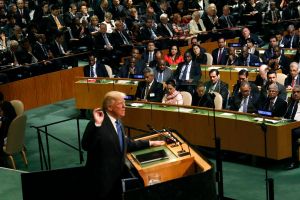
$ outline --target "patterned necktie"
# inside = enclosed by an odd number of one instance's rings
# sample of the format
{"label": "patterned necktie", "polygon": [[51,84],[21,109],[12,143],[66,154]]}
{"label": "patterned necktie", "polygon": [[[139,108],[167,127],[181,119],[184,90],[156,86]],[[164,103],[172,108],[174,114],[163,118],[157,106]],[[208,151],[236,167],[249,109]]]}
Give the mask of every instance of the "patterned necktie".
{"label": "patterned necktie", "polygon": [[147,84],[145,90],[144,98],[142,99],[147,99],[147,98],[149,91],[149,84]]}
{"label": "patterned necktie", "polygon": [[120,148],[122,152],[123,150],[123,136],[122,125],[120,121],[118,120],[115,121],[115,122],[117,130],[117,131],[119,142]]}
{"label": "patterned necktie", "polygon": [[247,113],[248,99],[249,98],[245,97],[244,97],[243,101],[244,99],[243,104],[243,113]]}
{"label": "patterned necktie", "polygon": [[217,64],[221,64],[222,53],[222,49],[219,49],[218,59],[217,60]]}

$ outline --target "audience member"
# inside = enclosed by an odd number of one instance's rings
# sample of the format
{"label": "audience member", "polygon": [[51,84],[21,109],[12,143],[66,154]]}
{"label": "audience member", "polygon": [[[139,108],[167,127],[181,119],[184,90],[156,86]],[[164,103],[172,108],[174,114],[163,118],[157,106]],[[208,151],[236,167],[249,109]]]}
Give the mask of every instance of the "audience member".
{"label": "audience member", "polygon": [[163,94],[163,85],[155,80],[154,75],[154,70],[148,67],[143,70],[145,81],[142,81],[138,84],[135,96],[137,100],[144,101],[157,102],[161,102]]}
{"label": "audience member", "polygon": [[250,85],[249,82],[245,81],[244,81],[242,82],[241,82],[238,94],[233,96],[231,103],[230,109],[236,111],[246,113],[256,113],[257,111],[259,101],[259,95],[256,93],[252,93],[251,90],[252,90]]}
{"label": "audience member", "polygon": [[292,90],[296,85],[300,85],[299,67],[299,64],[295,62],[292,62],[290,65],[290,71],[286,78],[284,82],[284,86],[289,90]]}
{"label": "audience member", "polygon": [[192,105],[194,106],[205,107],[212,108],[214,105],[214,101],[211,97],[210,93],[207,93],[206,90],[205,85],[201,82],[199,82],[194,93],[192,97]]}
{"label": "audience member", "polygon": [[179,105],[183,105],[183,97],[180,92],[176,90],[176,85],[174,80],[170,80],[166,82],[166,88],[167,92],[164,96],[162,100],[162,103],[171,104]]}
{"label": "audience member", "polygon": [[221,95],[223,99],[222,107],[224,110],[227,106],[227,101],[229,97],[228,84],[220,80],[220,74],[218,70],[216,69],[212,69],[209,71],[209,75],[210,81],[207,81],[205,84],[206,89],[206,93],[217,92]]}
{"label": "audience member", "polygon": [[260,109],[265,111],[269,111],[271,112],[273,117],[283,117],[286,112],[287,108],[287,102],[279,96],[279,89],[277,84],[275,83],[273,83],[269,85],[267,93],[267,98],[265,99],[262,98],[260,101],[261,103]]}

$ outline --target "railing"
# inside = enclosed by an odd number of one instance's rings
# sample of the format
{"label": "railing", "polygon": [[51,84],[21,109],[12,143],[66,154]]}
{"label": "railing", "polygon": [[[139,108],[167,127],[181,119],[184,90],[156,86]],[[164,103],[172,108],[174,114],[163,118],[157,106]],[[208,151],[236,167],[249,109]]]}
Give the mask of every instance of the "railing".
{"label": "railing", "polygon": [[[37,132],[38,139],[39,153],[40,160],[41,170],[44,170],[44,166],[45,166],[45,170],[51,170],[51,159],[49,141],[49,137],[55,140],[60,142],[65,145],[77,151],[78,151],[80,164],[84,161],[82,148],[81,147],[81,141],[79,119],[78,117],[75,117],[63,120],[39,126],[30,126],[31,128],[35,128]],[[48,132],[48,127],[54,125],[66,122],[72,120],[76,120],[77,130],[78,147],[75,146],[66,142],[59,138],[53,135]],[[144,130],[128,126],[124,126],[127,130],[127,134],[130,138],[130,134],[131,130],[139,131],[144,133],[148,133],[149,131]],[[42,133],[44,133],[46,146],[46,150],[45,152],[44,144],[42,138]]]}
{"label": "railing", "polygon": [[[55,140],[60,142],[77,151],[78,151],[79,155],[80,165],[83,161],[83,152],[81,148],[80,125],[79,127],[79,118],[74,117],[72,118],[71,118],[55,122],[44,125],[38,126],[30,126],[31,128],[35,128],[37,132],[38,140],[39,152],[40,160],[41,170],[44,170],[44,164],[46,170],[51,170],[51,158],[50,154],[49,137],[53,138]],[[72,120],[76,120],[77,128],[78,147],[74,146],[53,135],[48,132],[48,127],[54,125],[69,121],[71,121]],[[43,132],[45,136],[46,148],[47,155],[46,155],[42,138],[42,134]]]}

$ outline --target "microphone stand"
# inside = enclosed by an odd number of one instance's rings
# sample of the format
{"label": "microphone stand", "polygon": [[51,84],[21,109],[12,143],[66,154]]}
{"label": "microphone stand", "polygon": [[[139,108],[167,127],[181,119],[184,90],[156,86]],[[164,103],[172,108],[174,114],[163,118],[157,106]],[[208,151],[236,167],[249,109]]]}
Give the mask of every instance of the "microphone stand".
{"label": "microphone stand", "polygon": [[266,190],[266,199],[269,200],[274,200],[274,179],[272,178],[268,178],[268,165],[267,146],[267,125],[265,123],[265,119],[262,115],[263,119],[263,120],[261,124],[260,125],[262,132],[263,130],[264,136],[264,144],[265,162],[265,172]]}
{"label": "microphone stand", "polygon": [[[214,133],[215,142],[216,160],[216,180],[218,183],[218,198],[220,199],[224,199],[223,179],[222,159],[221,156],[221,141],[219,137],[217,137],[216,128],[215,108],[215,102],[213,105],[213,111]],[[213,93],[209,93],[214,103],[215,95],[214,93]]]}

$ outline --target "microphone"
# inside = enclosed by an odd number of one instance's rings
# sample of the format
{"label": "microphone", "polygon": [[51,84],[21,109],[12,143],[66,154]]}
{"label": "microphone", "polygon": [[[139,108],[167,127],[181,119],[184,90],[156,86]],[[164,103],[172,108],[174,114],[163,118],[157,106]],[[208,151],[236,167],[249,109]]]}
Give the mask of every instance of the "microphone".
{"label": "microphone", "polygon": [[164,134],[161,132],[170,132],[165,129],[159,130],[157,130],[154,128],[149,124],[147,124],[147,126],[149,129],[150,130],[161,135],[164,139],[167,144],[171,144],[173,143],[175,144],[171,147],[173,147],[177,146],[177,140],[173,137]]}
{"label": "microphone", "polygon": [[183,157],[184,156],[189,155],[191,156],[189,144],[188,146],[187,144],[188,148],[189,151],[187,152],[183,149],[182,145],[183,143],[181,142],[173,136],[171,129],[166,129],[166,130],[169,134],[171,138],[173,138],[176,142],[175,144],[177,145],[175,146],[180,145],[181,149],[181,150],[177,152],[179,157]]}

